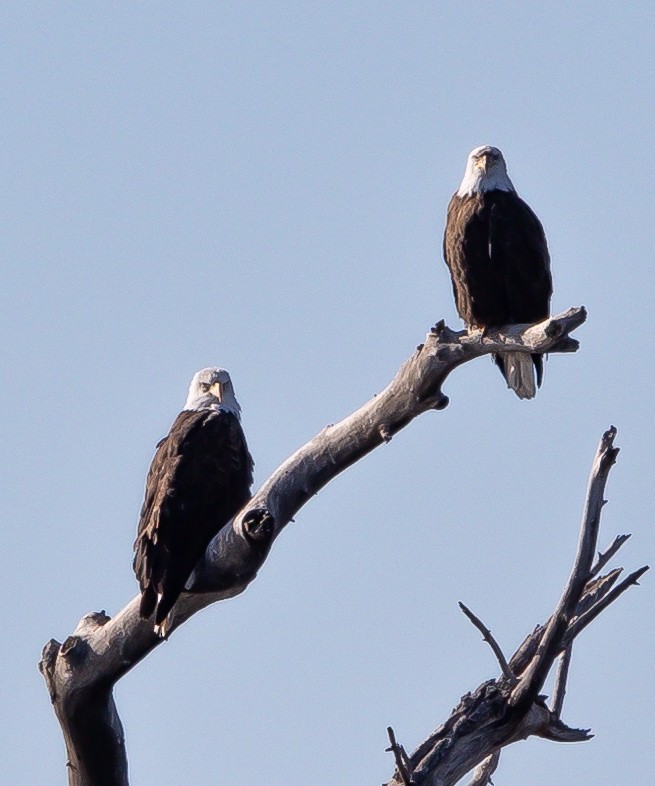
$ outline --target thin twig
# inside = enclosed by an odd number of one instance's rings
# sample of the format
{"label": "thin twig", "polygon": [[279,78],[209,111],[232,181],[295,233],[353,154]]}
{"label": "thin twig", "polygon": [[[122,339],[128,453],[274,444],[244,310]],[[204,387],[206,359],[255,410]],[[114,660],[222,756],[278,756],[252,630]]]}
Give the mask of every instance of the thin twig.
{"label": "thin twig", "polygon": [[622,546],[631,536],[630,534],[626,534],[622,535],[618,535],[612,544],[607,548],[605,552],[599,552],[596,563],[593,566],[590,572],[591,576],[597,575],[607,563],[618,551]]}
{"label": "thin twig", "polygon": [[566,690],[566,685],[572,653],[572,644],[569,644],[560,656],[554,690],[551,710],[556,717],[560,719]]}
{"label": "thin twig", "polygon": [[489,644],[497,659],[504,677],[512,682],[516,682],[516,678],[509,665],[500,647],[493,636],[491,632],[477,616],[463,603],[459,602],[459,607],[468,618],[482,634],[484,640]]}
{"label": "thin twig", "polygon": [[587,583],[581,598],[575,610],[575,615],[578,616],[586,611],[609,592],[623,572],[623,568],[615,568],[607,574],[595,578],[591,578]]}
{"label": "thin twig", "polygon": [[397,769],[402,779],[404,786],[414,786],[409,759],[403,746],[397,743],[393,728],[389,726],[387,730],[390,742],[390,747],[385,750],[388,752],[393,752]]}
{"label": "thin twig", "polygon": [[566,632],[564,642],[567,645],[575,639],[584,628],[588,625],[606,608],[624,592],[631,587],[638,584],[638,579],[651,568],[646,565],[635,571],[628,576],[595,604],[583,614],[576,618],[571,624]]}

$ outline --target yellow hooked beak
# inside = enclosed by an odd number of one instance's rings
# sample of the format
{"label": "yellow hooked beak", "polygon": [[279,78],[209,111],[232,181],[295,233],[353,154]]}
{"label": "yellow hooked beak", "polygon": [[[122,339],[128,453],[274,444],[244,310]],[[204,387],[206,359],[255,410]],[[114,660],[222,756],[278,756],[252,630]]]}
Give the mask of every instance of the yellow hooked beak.
{"label": "yellow hooked beak", "polygon": [[222,402],[223,391],[223,387],[221,382],[216,382],[210,387],[209,391],[213,396],[217,398],[219,402]]}
{"label": "yellow hooked beak", "polygon": [[476,161],[475,166],[481,169],[486,175],[488,170],[490,161],[490,156],[486,153],[481,154]]}

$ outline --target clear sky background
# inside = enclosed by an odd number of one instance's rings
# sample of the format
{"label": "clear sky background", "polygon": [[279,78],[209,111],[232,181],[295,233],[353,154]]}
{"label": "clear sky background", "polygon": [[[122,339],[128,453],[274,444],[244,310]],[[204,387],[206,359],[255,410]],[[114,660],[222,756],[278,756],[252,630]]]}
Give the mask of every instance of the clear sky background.
{"label": "clear sky background", "polygon": [[[458,369],[444,386],[451,406],[423,416],[314,497],[279,539],[258,578],[243,596],[201,612],[119,683],[117,692],[134,785],[378,784],[394,770],[384,728],[390,724],[410,749],[446,718],[460,696],[499,671],[491,652],[455,605],[462,599],[484,619],[508,654],[553,608],[572,564],[588,471],[601,432],[615,422],[622,451],[609,483],[601,546],[621,532],[634,533],[617,561],[631,569],[653,560],[653,242],[655,9],[648,3],[403,2],[18,3],[0,7],[1,284],[3,608],[1,781],[7,784],[64,784],[63,742],[36,664],[45,641],[70,635],[83,613],[104,608],[112,615],[136,594],[131,548],[149,460],[183,403],[194,370],[220,364],[232,373],[259,483],[298,446],[381,390],[438,318],[459,327],[440,244],[447,202],[461,180],[468,150],[483,143],[503,149],[514,184],[544,222],[553,259],[553,312],[584,303],[590,311],[578,355],[551,356],[537,400],[523,403],[511,394],[488,359]],[[592,742],[568,746],[532,739],[505,750],[495,782],[506,786],[645,784],[652,776],[655,579],[649,574],[582,635],[575,649],[563,719],[597,734]]]}

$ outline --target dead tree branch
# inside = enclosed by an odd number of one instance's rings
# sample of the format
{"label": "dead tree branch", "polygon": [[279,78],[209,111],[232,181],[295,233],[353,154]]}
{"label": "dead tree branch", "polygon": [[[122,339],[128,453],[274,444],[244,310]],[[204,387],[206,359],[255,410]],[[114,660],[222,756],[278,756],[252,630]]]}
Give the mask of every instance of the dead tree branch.
{"label": "dead tree branch", "polygon": [[[554,613],[545,624],[537,627],[518,648],[509,662],[509,674],[516,675],[518,682],[504,675],[484,683],[464,696],[447,721],[441,726],[408,757],[414,783],[424,786],[451,786],[477,766],[472,784],[488,784],[500,750],[513,742],[535,736],[561,742],[586,741],[592,736],[587,729],[571,729],[560,720],[571,648],[575,637],[605,608],[640,577],[649,567],[642,567],[611,590],[620,570],[596,579],[592,563],[597,544],[601,510],[605,502],[603,495],[608,475],[619,451],[613,444],[616,431],[612,426],[602,437],[591,471],[576,557],[573,568]],[[557,678],[552,711],[548,708],[540,691],[556,659],[563,653],[564,661]],[[397,772],[386,786],[400,786],[402,779]]]}
{"label": "dead tree branch", "polygon": [[572,644],[569,644],[564,650],[560,656],[558,666],[551,707],[553,713],[558,719],[561,715],[566,691],[566,687],[572,654]]}
{"label": "dead tree branch", "polygon": [[569,621],[574,614],[582,597],[586,585],[591,575],[592,563],[597,546],[601,512],[605,503],[604,490],[610,470],[616,460],[618,449],[613,447],[616,429],[612,426],[603,436],[599,445],[590,476],[575,562],[571,574],[555,611],[548,623],[534,655],[513,693],[511,701],[514,706],[519,706],[523,703],[532,703],[536,698],[552,666],[553,660],[561,650]]}
{"label": "dead tree branch", "polygon": [[498,765],[500,757],[500,749],[485,759],[475,770],[472,778],[468,785],[469,786],[489,786],[492,782],[491,777],[495,771]]}
{"label": "dead tree branch", "polygon": [[[381,393],[338,424],[328,426],[290,457],[269,478],[242,511],[213,539],[175,608],[171,631],[208,604],[240,594],[255,578],[274,541],[296,512],[336,475],[391,438],[417,416],[429,410],[442,410],[449,402],[442,390],[443,382],[456,367],[483,355],[508,352],[551,353],[576,351],[579,343],[569,335],[586,320],[586,310],[579,306],[535,325],[514,325],[481,335],[452,331],[440,322]],[[53,639],[44,648],[40,667],[65,738],[70,786],[123,786],[128,783],[126,754],[123,731],[113,699],[113,685],[161,642],[150,625],[139,618],[137,597],[111,619],[102,613],[84,616],[74,633],[62,645]]]}
{"label": "dead tree branch", "polygon": [[490,646],[499,663],[503,676],[510,681],[515,681],[515,677],[511,670],[501,649],[491,632],[477,616],[463,603],[459,602],[460,608],[467,617],[482,634],[483,638]]}
{"label": "dead tree branch", "polygon": [[406,752],[403,746],[397,743],[394,731],[392,727],[387,727],[387,732],[390,742],[390,747],[386,749],[389,752],[393,752],[396,764],[397,771],[402,779],[403,786],[415,786],[413,781]]}
{"label": "dead tree branch", "polygon": [[630,537],[630,534],[623,534],[616,537],[611,545],[605,550],[607,551],[598,554],[597,560],[591,570],[592,575],[597,575],[600,571],[619,550]]}

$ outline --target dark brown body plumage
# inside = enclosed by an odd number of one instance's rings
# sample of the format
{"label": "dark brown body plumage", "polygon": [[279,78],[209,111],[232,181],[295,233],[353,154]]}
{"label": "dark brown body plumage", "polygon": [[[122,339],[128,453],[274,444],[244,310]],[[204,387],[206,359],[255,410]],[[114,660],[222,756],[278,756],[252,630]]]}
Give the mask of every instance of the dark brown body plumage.
{"label": "dark brown body plumage", "polygon": [[[458,313],[468,327],[495,327],[509,324],[537,322],[548,317],[552,290],[549,255],[545,236],[541,223],[529,206],[512,191],[492,190],[461,197],[456,193],[449,203],[444,240],[444,258],[450,270]],[[532,355],[539,385],[542,377],[542,355]],[[505,375],[502,359],[495,356],[496,363]]]}
{"label": "dark brown body plumage", "polygon": [[197,411],[183,411],[176,418],[169,433],[158,445],[147,477],[145,494],[135,545],[134,569],[142,591],[140,615],[147,620],[155,611],[155,624],[160,626],[176,601],[191,573],[214,535],[233,517],[249,498],[253,471],[253,464],[239,420],[232,412],[205,409]]}

